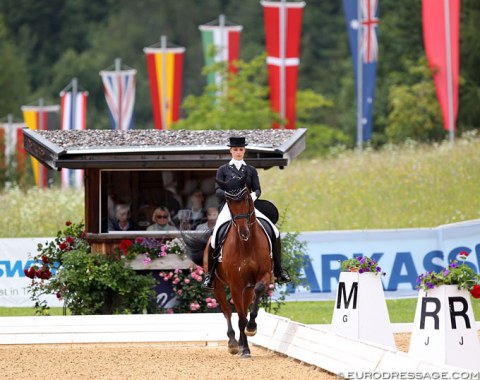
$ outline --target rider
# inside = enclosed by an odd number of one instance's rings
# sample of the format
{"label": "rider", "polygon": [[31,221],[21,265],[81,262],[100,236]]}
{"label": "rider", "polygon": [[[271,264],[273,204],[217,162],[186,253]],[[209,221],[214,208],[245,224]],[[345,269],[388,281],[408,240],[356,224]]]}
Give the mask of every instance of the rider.
{"label": "rider", "polygon": [[[244,137],[230,137],[229,142],[230,151],[232,158],[229,163],[221,166],[217,171],[216,176],[216,180],[227,182],[233,178],[240,178],[246,174],[246,184],[254,201],[260,196],[261,192],[260,184],[258,174],[256,168],[251,165],[246,164],[244,160],[246,143]],[[203,283],[203,287],[209,289],[213,289],[214,273],[214,267],[216,259],[213,255],[215,247],[215,237],[220,226],[231,219],[230,211],[225,199],[225,192],[217,182],[215,185],[216,195],[220,202],[220,212],[215,225],[209,247],[208,264],[208,272]],[[276,241],[272,242],[272,250],[274,265],[273,271],[278,283],[286,283],[291,281],[289,274],[281,266],[281,250],[280,233],[274,224],[263,214],[259,211],[255,209],[256,216],[264,220],[268,221],[275,232]]]}

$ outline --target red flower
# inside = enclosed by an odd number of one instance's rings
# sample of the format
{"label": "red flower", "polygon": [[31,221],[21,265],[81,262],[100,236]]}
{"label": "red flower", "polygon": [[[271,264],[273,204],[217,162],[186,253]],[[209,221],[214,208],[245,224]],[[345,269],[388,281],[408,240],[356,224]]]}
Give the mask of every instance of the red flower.
{"label": "red flower", "polygon": [[43,263],[48,264],[49,262],[49,260],[47,256],[43,255],[42,255],[41,259]]}
{"label": "red flower", "polygon": [[33,266],[28,269],[24,269],[24,273],[26,277],[33,279],[35,278],[35,276],[36,272],[34,267]]}
{"label": "red flower", "polygon": [[83,241],[86,237],[86,232],[84,231],[82,231],[81,235],[81,239],[83,239]]}
{"label": "red flower", "polygon": [[70,236],[69,235],[66,239],[66,242],[70,244],[73,244],[74,240],[74,238]]}
{"label": "red flower", "polygon": [[480,285],[476,284],[475,284],[471,290],[470,292],[473,297],[478,299],[479,297],[480,299]]}
{"label": "red flower", "polygon": [[130,240],[125,240],[127,239],[123,240],[122,240],[120,244],[120,249],[123,251],[124,255],[127,255],[128,251],[128,248],[134,243]]}
{"label": "red flower", "polygon": [[470,254],[466,251],[463,251],[459,252],[460,257],[461,256],[465,256],[466,257]]}
{"label": "red flower", "polygon": [[67,243],[65,242],[63,242],[59,244],[60,251],[61,250],[65,250],[67,247]]}
{"label": "red flower", "polygon": [[73,223],[70,221],[66,221],[65,224],[67,226],[69,226]]}

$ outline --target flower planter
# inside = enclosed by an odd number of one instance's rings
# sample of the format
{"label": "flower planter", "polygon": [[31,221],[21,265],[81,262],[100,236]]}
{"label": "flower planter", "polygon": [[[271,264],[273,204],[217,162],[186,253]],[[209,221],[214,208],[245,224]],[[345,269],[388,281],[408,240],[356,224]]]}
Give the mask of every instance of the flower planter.
{"label": "flower planter", "polygon": [[351,272],[341,272],[339,282],[332,320],[332,331],[336,334],[355,339],[368,341],[395,349],[395,344],[384,293],[380,275],[369,272],[365,273]]}
{"label": "flower planter", "polygon": [[425,292],[422,288],[419,292],[409,351],[409,355],[419,360],[473,370],[480,371],[480,344],[478,339],[475,319],[473,313],[469,292],[465,289],[459,290],[456,285],[441,285]]}
{"label": "flower planter", "polygon": [[194,263],[188,258],[183,259],[175,254],[167,254],[166,256],[158,258],[153,260],[147,264],[144,263],[144,255],[139,255],[128,263],[134,270],[157,270],[182,269],[188,269]]}

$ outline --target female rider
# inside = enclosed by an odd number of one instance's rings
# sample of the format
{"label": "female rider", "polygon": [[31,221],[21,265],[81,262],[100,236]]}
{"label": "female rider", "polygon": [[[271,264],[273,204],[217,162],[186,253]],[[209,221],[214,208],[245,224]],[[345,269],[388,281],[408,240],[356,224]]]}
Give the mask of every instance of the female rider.
{"label": "female rider", "polygon": [[[245,163],[244,159],[246,143],[244,137],[230,137],[229,143],[230,151],[232,158],[228,164],[223,165],[217,170],[216,179],[222,182],[227,182],[233,178],[240,178],[245,175],[247,188],[251,191],[251,195],[254,201],[261,195],[261,191],[259,179],[256,168]],[[203,285],[204,288],[213,289],[214,274],[216,261],[213,257],[217,232],[220,226],[231,219],[231,215],[225,200],[225,192],[217,182],[215,185],[216,195],[220,202],[220,212],[215,225],[209,247],[208,264],[208,273],[205,278]],[[272,244],[272,252],[274,264],[274,274],[280,284],[290,282],[289,274],[281,268],[281,245],[279,232],[275,225],[261,212],[255,209],[256,216],[269,222],[275,233],[276,240]]]}

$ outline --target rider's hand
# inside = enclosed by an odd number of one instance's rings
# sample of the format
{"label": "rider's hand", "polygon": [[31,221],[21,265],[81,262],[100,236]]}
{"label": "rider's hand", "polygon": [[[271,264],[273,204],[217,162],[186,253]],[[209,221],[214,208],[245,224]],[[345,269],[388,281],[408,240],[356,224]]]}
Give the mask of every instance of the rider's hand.
{"label": "rider's hand", "polygon": [[255,201],[257,198],[256,192],[251,192],[251,196],[253,201]]}

